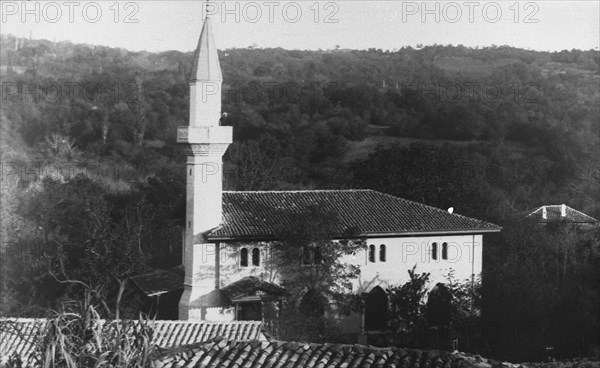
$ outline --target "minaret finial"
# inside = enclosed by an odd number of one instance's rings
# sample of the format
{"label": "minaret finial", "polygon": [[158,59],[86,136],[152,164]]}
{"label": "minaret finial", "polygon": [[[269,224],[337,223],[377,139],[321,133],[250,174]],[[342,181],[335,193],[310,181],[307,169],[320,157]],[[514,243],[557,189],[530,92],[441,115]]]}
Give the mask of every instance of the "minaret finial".
{"label": "minaret finial", "polygon": [[209,19],[209,0],[205,0],[205,19]]}

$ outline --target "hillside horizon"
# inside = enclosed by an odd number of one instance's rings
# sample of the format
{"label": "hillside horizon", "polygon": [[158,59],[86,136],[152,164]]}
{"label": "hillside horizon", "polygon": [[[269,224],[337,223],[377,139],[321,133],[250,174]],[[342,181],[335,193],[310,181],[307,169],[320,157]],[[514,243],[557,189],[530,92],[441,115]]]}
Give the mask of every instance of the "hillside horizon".
{"label": "hillside horizon", "polygon": [[[551,53],[559,53],[564,51],[571,52],[575,51],[588,52],[599,52],[600,45],[594,48],[584,49],[579,48],[565,49],[544,50],[540,49],[524,48],[507,44],[498,45],[494,44],[473,46],[466,46],[462,44],[434,44],[427,44],[405,45],[400,48],[387,49],[377,48],[342,48],[334,46],[331,48],[307,49],[279,47],[263,47],[256,45],[249,45],[244,47],[218,48],[219,51],[255,49],[258,50],[274,50],[279,49],[287,51],[318,52],[330,52],[334,51],[341,52],[364,51],[375,50],[387,53],[393,53],[408,49],[419,50],[430,47],[463,47],[472,50],[499,49],[513,49],[522,51],[553,54]],[[13,34],[0,32],[0,38],[5,39],[14,39],[22,41],[26,40],[51,43],[59,43],[90,47],[100,47],[118,50],[123,50],[134,53],[144,53],[157,54],[177,52],[185,54],[191,53],[195,50],[168,49],[156,51],[140,50],[134,50],[124,47],[119,47],[102,44],[95,44],[74,42],[70,40],[63,40],[57,41],[44,38],[36,38],[18,37]]]}

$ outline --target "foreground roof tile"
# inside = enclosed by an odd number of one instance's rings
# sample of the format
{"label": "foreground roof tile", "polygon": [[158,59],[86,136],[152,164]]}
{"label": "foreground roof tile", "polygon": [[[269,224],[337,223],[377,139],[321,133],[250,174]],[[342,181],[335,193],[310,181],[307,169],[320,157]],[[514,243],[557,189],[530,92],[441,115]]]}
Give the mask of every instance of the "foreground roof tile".
{"label": "foreground roof tile", "polygon": [[428,350],[393,348],[378,348],[370,346],[334,344],[324,344],[272,341],[228,341],[224,339],[216,339],[212,342],[184,347],[170,351],[167,355],[156,360],[157,367],[170,368],[180,367],[191,368],[207,368],[211,367],[226,368],[270,368],[279,367],[318,368],[370,368],[465,367],[493,368],[500,367],[515,367],[511,364],[489,361],[480,357],[461,353],[452,353],[434,350]]}

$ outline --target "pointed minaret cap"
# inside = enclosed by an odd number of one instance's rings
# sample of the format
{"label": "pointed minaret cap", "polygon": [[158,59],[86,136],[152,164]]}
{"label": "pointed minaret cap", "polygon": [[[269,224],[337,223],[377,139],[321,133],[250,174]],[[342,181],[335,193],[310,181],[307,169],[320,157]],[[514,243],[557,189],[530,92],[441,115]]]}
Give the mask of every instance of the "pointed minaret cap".
{"label": "pointed minaret cap", "polygon": [[213,82],[222,82],[222,75],[217,50],[213,37],[210,19],[207,15],[205,19],[198,44],[195,53],[189,80],[190,83],[199,81],[204,82],[212,81]]}

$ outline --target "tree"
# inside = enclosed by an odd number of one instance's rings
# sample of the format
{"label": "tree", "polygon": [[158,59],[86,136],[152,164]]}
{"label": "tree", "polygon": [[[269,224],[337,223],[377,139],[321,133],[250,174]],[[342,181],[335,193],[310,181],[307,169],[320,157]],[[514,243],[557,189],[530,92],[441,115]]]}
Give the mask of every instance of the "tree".
{"label": "tree", "polygon": [[257,140],[249,140],[244,142],[236,142],[229,148],[226,154],[227,166],[226,178],[227,186],[237,190],[263,190],[269,188],[272,184],[275,178],[274,167],[274,158],[278,152],[274,152],[270,155],[265,152]]}
{"label": "tree", "polygon": [[355,254],[364,247],[364,241],[358,237],[357,229],[342,229],[336,215],[332,212],[325,211],[317,206],[311,206],[293,215],[294,228],[280,231],[280,240],[273,245],[272,256],[267,267],[274,270],[278,270],[281,283],[292,295],[281,316],[282,338],[305,339],[312,341],[320,341],[338,339],[338,318],[352,311],[358,310],[358,300],[352,294],[352,280],[358,278],[360,267],[343,262],[342,257]]}
{"label": "tree", "polygon": [[[23,204],[23,216],[38,225],[42,236],[41,243],[46,255],[42,258],[47,267],[47,273],[67,288],[67,294],[73,297],[82,295],[84,285],[92,291],[95,302],[103,306],[105,314],[118,319],[121,315],[121,302],[128,280],[134,275],[142,272],[146,268],[147,255],[142,241],[145,230],[149,226],[144,201],[134,202],[125,205],[121,217],[115,218],[114,204],[109,201],[106,193],[102,187],[83,175],[78,175],[71,181],[64,183],[47,177],[34,188]],[[114,302],[114,308],[109,307],[110,301]]]}
{"label": "tree", "polygon": [[452,323],[458,325],[477,319],[481,314],[481,289],[482,285],[481,275],[476,276],[474,275],[472,279],[458,280],[454,277],[454,271],[451,269],[446,278],[447,282],[442,285],[451,297],[451,301],[450,310]]}
{"label": "tree", "polygon": [[505,334],[489,334],[487,343],[495,345],[497,354],[509,354],[516,360],[546,359],[548,353],[545,347],[552,347],[556,358],[588,355],[599,343],[597,333],[599,326],[598,313],[590,306],[598,306],[600,302],[599,290],[600,286],[600,243],[597,229],[582,229],[567,223],[559,222],[542,225],[520,219],[505,227],[498,242],[489,246],[484,261],[482,300],[482,322],[485,331],[494,331],[503,325],[503,330],[518,331],[520,337],[516,341]]}
{"label": "tree", "polygon": [[142,77],[138,76],[135,80],[135,93],[128,106],[133,114],[132,130],[133,132],[133,142],[135,146],[140,147],[143,145],[147,124],[147,116],[146,116],[149,106],[146,100]]}
{"label": "tree", "polygon": [[390,286],[386,292],[388,294],[390,302],[390,314],[392,317],[390,321],[392,332],[396,334],[401,334],[414,329],[418,328],[424,324],[425,308],[424,298],[427,292],[430,273],[416,273],[416,265],[411,269],[407,271],[411,280],[400,286]]}

